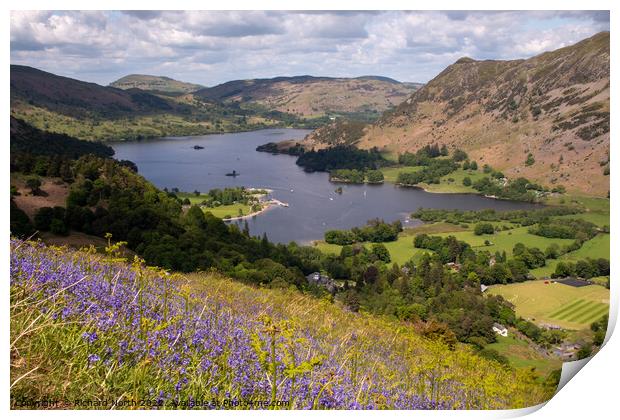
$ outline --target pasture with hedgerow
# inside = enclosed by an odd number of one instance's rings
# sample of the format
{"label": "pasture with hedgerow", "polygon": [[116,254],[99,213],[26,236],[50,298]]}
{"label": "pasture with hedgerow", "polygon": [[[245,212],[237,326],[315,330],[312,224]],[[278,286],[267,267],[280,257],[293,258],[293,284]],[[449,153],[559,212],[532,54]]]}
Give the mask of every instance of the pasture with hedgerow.
{"label": "pasture with hedgerow", "polygon": [[[14,11],[11,18],[10,213],[10,408],[20,409],[417,410],[494,410],[533,407],[554,397],[565,363],[594,356],[605,344],[610,303],[609,21],[576,11],[571,17],[513,11],[464,13],[465,33],[448,31],[454,16],[444,12],[318,13],[193,11],[136,13],[59,11],[36,14]],[[96,41],[111,33],[131,57],[112,55]],[[56,42],[58,28],[81,35],[70,44]],[[420,45],[412,34],[424,32],[445,42]],[[496,24],[499,15],[516,24],[509,36]],[[400,28],[406,48],[391,40],[387,28]],[[546,29],[581,27],[551,38]],[[519,47],[529,36],[548,41]],[[214,48],[227,54],[206,57]],[[420,57],[438,65],[427,69]],[[109,64],[94,69],[92,59]],[[485,39],[473,29],[484,26]],[[417,22],[436,23],[423,29]]]}

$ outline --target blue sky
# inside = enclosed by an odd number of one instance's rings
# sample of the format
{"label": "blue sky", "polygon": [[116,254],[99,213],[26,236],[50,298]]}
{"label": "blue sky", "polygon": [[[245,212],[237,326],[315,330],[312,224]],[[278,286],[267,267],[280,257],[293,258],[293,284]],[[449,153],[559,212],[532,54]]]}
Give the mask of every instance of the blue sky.
{"label": "blue sky", "polygon": [[379,75],[412,82],[426,82],[460,57],[467,56],[477,59],[505,59],[524,58],[571,44],[609,28],[609,13],[605,11],[510,11],[488,12],[449,11],[367,12],[194,11],[136,12],[86,11],[81,12],[15,11],[11,13],[11,63],[29,65],[58,74],[103,84],[107,84],[129,73],[162,75],[209,86],[235,79],[299,75],[352,77],[364,75]]}

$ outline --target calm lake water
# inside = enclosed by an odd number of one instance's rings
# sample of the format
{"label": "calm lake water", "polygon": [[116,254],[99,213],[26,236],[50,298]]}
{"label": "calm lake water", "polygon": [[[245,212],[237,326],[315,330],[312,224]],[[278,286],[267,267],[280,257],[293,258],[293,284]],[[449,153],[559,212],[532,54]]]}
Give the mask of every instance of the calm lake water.
{"label": "calm lake water", "polygon": [[[188,137],[171,137],[147,141],[118,143],[112,144],[118,159],[128,159],[137,164],[141,174],[160,188],[178,188],[182,191],[197,191],[205,192],[211,189],[237,186],[269,188],[273,190],[273,197],[283,202],[288,203],[290,207],[274,207],[268,211],[248,220],[251,235],[260,235],[266,233],[271,241],[286,243],[293,241],[304,243],[323,238],[324,231],[331,229],[341,229],[364,225],[368,220],[377,217],[390,222],[400,218],[405,226],[413,226],[421,222],[408,219],[410,213],[421,207],[471,210],[490,208],[501,210],[534,208],[534,204],[496,200],[468,194],[440,194],[428,193],[420,189],[400,188],[388,183],[381,185],[362,185],[334,184],[329,182],[327,173],[307,173],[295,164],[296,157],[257,152],[255,148],[263,143],[292,139],[302,139],[310,130],[284,129],[269,129],[250,132]],[[237,177],[228,177],[224,175],[234,170],[241,174]],[[344,193],[339,194],[334,191],[341,185]],[[194,145],[201,145],[205,149],[195,150]]]}

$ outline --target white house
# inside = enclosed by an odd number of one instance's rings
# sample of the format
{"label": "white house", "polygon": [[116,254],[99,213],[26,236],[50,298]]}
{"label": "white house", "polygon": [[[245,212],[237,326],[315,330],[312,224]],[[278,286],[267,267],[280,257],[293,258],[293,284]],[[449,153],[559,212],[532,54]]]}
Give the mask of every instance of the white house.
{"label": "white house", "polygon": [[481,292],[485,293],[484,292],[489,288],[489,286],[482,284],[480,286]]}
{"label": "white house", "polygon": [[502,325],[498,323],[494,323],[492,329],[494,332],[504,337],[507,337],[508,333],[508,332],[507,328]]}

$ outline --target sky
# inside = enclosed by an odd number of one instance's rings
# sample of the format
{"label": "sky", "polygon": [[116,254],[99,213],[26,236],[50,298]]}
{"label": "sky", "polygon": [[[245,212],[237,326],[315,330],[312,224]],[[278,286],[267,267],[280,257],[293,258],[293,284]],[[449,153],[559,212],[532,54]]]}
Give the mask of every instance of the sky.
{"label": "sky", "polygon": [[476,59],[509,59],[524,58],[572,44],[610,27],[608,11],[506,11],[496,12],[442,11],[330,12],[237,11],[12,11],[10,27],[11,63],[33,66],[56,74],[105,85],[125,75],[133,73],[167,76],[179,80],[211,86],[231,80],[300,75],[347,77],[378,75],[409,82],[427,82],[463,55]]}

